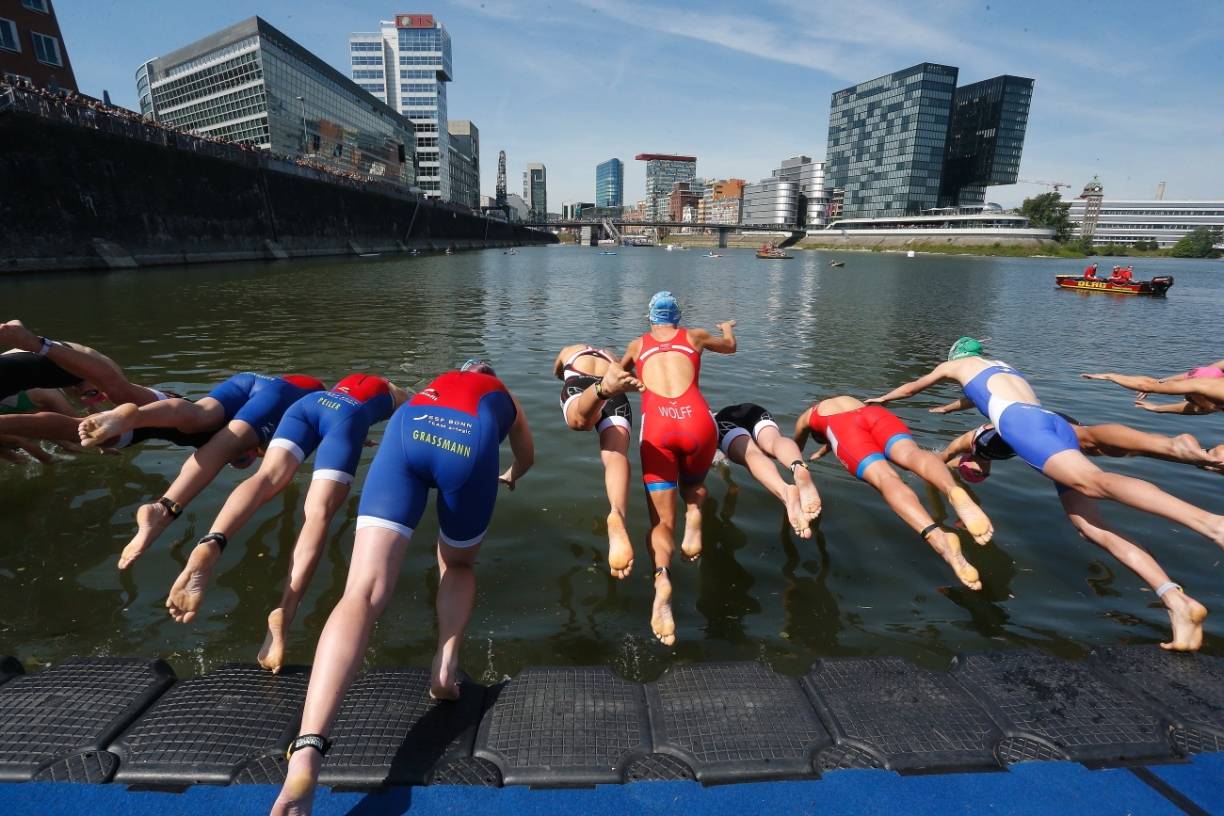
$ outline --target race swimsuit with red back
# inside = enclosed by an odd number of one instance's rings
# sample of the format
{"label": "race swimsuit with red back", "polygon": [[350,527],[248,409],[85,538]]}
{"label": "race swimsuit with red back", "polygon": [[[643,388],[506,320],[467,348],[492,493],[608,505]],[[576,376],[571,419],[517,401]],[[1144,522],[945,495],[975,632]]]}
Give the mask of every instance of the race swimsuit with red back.
{"label": "race swimsuit with red back", "polygon": [[688,357],[693,366],[693,376],[689,387],[678,397],[668,398],[649,390],[643,391],[640,449],[644,483],[648,491],[675,489],[680,483],[691,484],[700,483],[711,465],[718,441],[717,427],[699,387],[701,352],[694,348],[685,328],[679,328],[670,341],[658,341],[649,333],[642,336],[637,361],[638,376],[642,378],[649,360],[661,352],[678,352]]}

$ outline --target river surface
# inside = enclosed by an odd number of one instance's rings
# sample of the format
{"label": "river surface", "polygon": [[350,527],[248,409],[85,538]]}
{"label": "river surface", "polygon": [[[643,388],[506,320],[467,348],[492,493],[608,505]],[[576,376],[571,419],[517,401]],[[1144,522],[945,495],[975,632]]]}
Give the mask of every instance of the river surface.
{"label": "river surface", "polygon": [[[646,300],[659,288],[677,292],[687,324],[712,328],[726,318],[738,319],[739,353],[704,356],[701,386],[712,407],[753,400],[771,409],[786,429],[813,399],[838,394],[875,396],[930,369],[960,334],[988,337],[987,350],[1024,371],[1045,403],[1087,422],[1118,421],[1167,435],[1189,430],[1211,445],[1224,441],[1224,415],[1186,417],[1137,411],[1121,387],[1078,380],[1080,371],[1174,372],[1223,357],[1224,263],[1140,259],[1137,275],[1175,274],[1177,281],[1167,300],[1057,291],[1052,274],[1080,270],[1074,261],[804,252],[789,261],[758,261],[750,250],[730,249],[718,260],[699,252],[626,247],[613,257],[575,246],[429,256],[281,262],[0,279],[0,317],[18,316],[42,334],[91,344],[119,361],[132,379],[199,397],[235,371],[306,372],[332,383],[351,370],[379,373],[412,388],[470,356],[489,358],[524,406],[535,435],[538,462],[513,493],[502,492],[478,568],[478,601],[461,659],[465,671],[489,683],[529,665],[611,665],[628,679],[652,679],[675,661],[765,659],[784,672],[799,673],[821,656],[896,654],[938,667],[956,652],[1031,645],[1071,657],[1099,645],[1160,640],[1169,624],[1155,597],[1134,575],[1073,532],[1048,481],[1017,460],[995,465],[993,478],[973,490],[995,523],[995,542],[983,549],[961,536],[985,583],[980,594],[959,587],[942,561],[830,456],[812,467],[826,510],[813,540],[793,539],[777,502],[741,468],[711,472],[701,561],[674,564],[676,647],[658,645],[649,630],[651,591],[644,499],[635,487],[629,525],[637,548],[636,572],[622,583],[606,574],[603,482],[595,435],[571,432],[562,423],[551,365],[560,346],[583,341],[620,350],[645,328]],[[52,467],[0,465],[0,650],[37,665],[74,655],[165,656],[183,676],[255,656],[287,570],[310,469],[250,522],[225,553],[201,615],[190,625],[175,624],[163,609],[167,589],[231,489],[248,473],[227,469],[126,574],[115,570],[116,555],[133,533],[136,507],[159,496],[188,453],[152,442],[118,456],[72,455]],[[372,637],[369,664],[427,666],[434,646],[434,516],[428,511],[406,560],[396,594]],[[1224,628],[1224,552],[1182,527],[1111,504],[1107,517],[1152,549],[1170,573],[1211,609],[1207,650],[1220,653]],[[319,631],[343,587],[357,505],[356,490],[331,529],[330,543],[289,639],[289,662],[310,663]],[[1224,477],[1168,462],[1105,459],[1110,470],[1147,478],[1195,504],[1224,513]],[[895,408],[925,447],[937,448],[981,421],[977,414],[931,415],[927,409],[957,396],[943,385]]]}

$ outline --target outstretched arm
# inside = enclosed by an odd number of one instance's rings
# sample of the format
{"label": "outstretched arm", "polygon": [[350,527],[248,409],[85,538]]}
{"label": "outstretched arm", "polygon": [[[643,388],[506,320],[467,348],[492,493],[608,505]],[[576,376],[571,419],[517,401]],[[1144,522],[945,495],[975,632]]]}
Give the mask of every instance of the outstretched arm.
{"label": "outstretched arm", "polygon": [[621,367],[627,371],[632,371],[635,369],[636,359],[640,350],[641,338],[639,337],[630,342],[621,360]]}
{"label": "outstretched arm", "polygon": [[734,319],[717,324],[722,334],[717,337],[707,331],[700,329],[693,329],[689,331],[689,338],[701,349],[707,349],[716,353],[725,354],[734,354],[737,348],[737,343],[733,330],[736,324]]}
{"label": "outstretched arm", "polygon": [[1224,379],[1199,378],[1161,381],[1151,377],[1122,375],[1113,373],[1080,375],[1085,379],[1106,380],[1126,388],[1143,393],[1155,393],[1173,395],[1201,395],[1213,400],[1224,402]]}
{"label": "outstretched arm", "polygon": [[516,481],[520,478],[534,465],[534,442],[525,413],[517,400],[512,396],[516,411],[516,416],[508,434],[514,459],[511,467],[498,479],[513,491]]}
{"label": "outstretched arm", "polygon": [[868,404],[884,404],[895,400],[907,398],[921,392],[949,376],[947,372],[947,363],[942,363],[923,377],[898,387],[880,397],[864,400]]}
{"label": "outstretched arm", "polygon": [[1143,399],[1138,399],[1133,403],[1137,407],[1151,412],[1164,413],[1171,413],[1189,415],[1197,415],[1211,413],[1187,401],[1175,403],[1163,404],[1153,403]]}
{"label": "outstretched arm", "polygon": [[973,441],[977,428],[966,432],[955,439],[944,449],[940,455],[945,463],[949,463],[961,456],[972,451],[973,447]]}
{"label": "outstretched arm", "polygon": [[93,383],[106,394],[108,399],[116,405],[127,403],[142,405],[157,401],[157,396],[151,389],[131,383],[113,360],[91,348],[72,343],[56,342],[50,345],[46,356],[58,366],[83,380]]}
{"label": "outstretched arm", "polygon": [[954,401],[945,405],[939,406],[929,409],[929,413],[941,414],[945,414],[968,409],[975,407],[971,400],[966,397],[961,397]]}
{"label": "outstretched arm", "polygon": [[809,424],[810,414],[813,409],[809,407],[797,417],[793,437],[794,441],[802,452],[811,433]]}

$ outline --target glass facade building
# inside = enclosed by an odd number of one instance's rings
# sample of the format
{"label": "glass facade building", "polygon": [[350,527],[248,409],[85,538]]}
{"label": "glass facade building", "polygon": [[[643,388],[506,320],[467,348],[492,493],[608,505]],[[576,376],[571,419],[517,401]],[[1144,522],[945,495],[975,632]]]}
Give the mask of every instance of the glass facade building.
{"label": "glass facade building", "polygon": [[452,201],[446,83],[452,81],[451,40],[446,29],[429,14],[397,14],[394,20],[380,22],[380,32],[351,34],[349,38],[350,69],[353,80],[368,92],[398,111],[412,122],[416,135],[417,183],[427,196]]}
{"label": "glass facade building", "polygon": [[772,173],[775,178],[793,182],[797,185],[798,193],[794,223],[812,228],[822,228],[828,224],[829,196],[825,183],[825,164],[821,161],[813,161],[809,156],[798,156],[784,160],[779,168]]}
{"label": "glass facade building", "polygon": [[769,225],[786,226],[793,225],[798,204],[799,186],[796,182],[774,177],[755,184],[744,184],[740,223],[747,225]]}
{"label": "glass facade building", "polygon": [[637,155],[634,159],[646,162],[646,219],[658,221],[668,220],[670,197],[676,182],[695,182],[696,157],[665,154],[642,153]]}
{"label": "glass facade building", "polygon": [[952,103],[959,69],[951,66],[924,63],[838,91],[832,95],[825,171],[828,187],[843,190],[843,212],[847,216],[891,216],[917,213],[937,206]]}
{"label": "glass facade building", "polygon": [[476,125],[468,120],[450,120],[447,124],[449,138],[451,186],[451,201],[474,210],[479,209],[480,162],[479,158],[480,150],[479,131]]}
{"label": "glass facade building", "polygon": [[547,220],[546,169],[543,164],[533,163],[527,165],[523,175],[523,198],[527,206],[529,220],[543,222]]}
{"label": "glass facade building", "polygon": [[135,74],[142,113],[174,127],[309,160],[339,172],[387,179],[411,186],[415,181],[413,125],[388,106],[372,98],[349,79],[260,18],[253,17],[145,64]]}
{"label": "glass facade building", "polygon": [[957,88],[954,95],[951,120],[946,147],[939,207],[980,207],[984,205],[986,186],[1015,184],[1017,180],[1034,83],[1032,79],[1008,75],[1000,76]]}
{"label": "glass facade building", "polygon": [[623,207],[623,179],[624,167],[622,162],[615,157],[597,165],[596,173],[595,204],[600,207]]}

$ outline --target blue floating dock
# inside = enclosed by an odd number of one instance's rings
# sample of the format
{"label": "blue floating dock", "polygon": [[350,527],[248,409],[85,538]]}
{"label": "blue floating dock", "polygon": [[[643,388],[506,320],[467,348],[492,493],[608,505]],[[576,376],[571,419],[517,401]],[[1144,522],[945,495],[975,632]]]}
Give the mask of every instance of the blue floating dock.
{"label": "blue floating dock", "polygon": [[[430,701],[427,672],[420,669],[375,669],[360,676],[346,697],[333,733],[334,747],[324,762],[316,813],[375,814],[481,811],[538,814],[670,813],[689,808],[702,814],[903,812],[910,816],[926,814],[1224,813],[1224,658],[1166,653],[1154,646],[1102,649],[1084,662],[1063,661],[1032,650],[957,657],[947,673],[923,670],[895,657],[822,659],[802,678],[786,677],[757,662],[677,665],[646,685],[620,679],[607,668],[530,668],[490,688],[464,679],[459,703]],[[164,662],[122,658],[87,658],[26,675],[14,661],[0,661],[0,813],[123,812],[133,814],[267,813],[285,773],[283,749],[299,725],[309,669],[292,667],[276,677],[252,666],[232,666],[179,682]]]}

